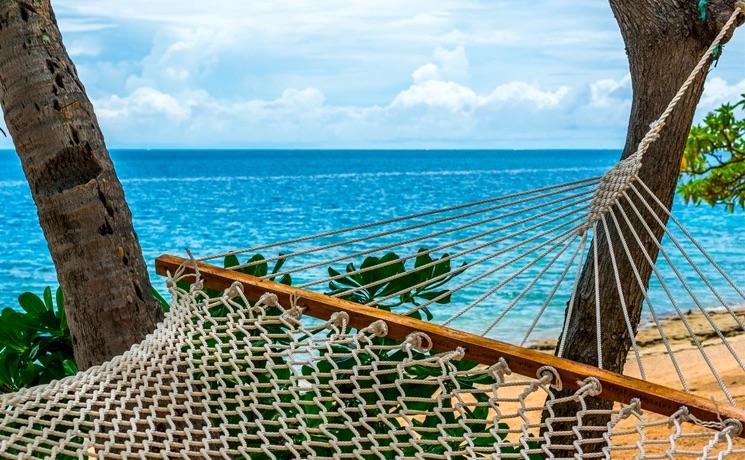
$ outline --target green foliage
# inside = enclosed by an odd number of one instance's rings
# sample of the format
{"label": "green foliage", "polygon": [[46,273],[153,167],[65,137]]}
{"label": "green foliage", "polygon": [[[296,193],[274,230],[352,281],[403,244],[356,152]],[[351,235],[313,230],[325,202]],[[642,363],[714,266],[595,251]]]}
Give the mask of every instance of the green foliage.
{"label": "green foliage", "polygon": [[745,208],[745,94],[743,94],[740,101],[734,104],[725,104],[707,115],[702,123],[693,127],[689,136],[681,168],[682,179],[678,190],[685,200],[696,204],[705,203],[712,205],[723,204],[729,212],[734,212],[737,207]]}
{"label": "green foliage", "polygon": [[[78,371],[73,352],[72,341],[65,314],[63,292],[59,287],[53,299],[51,288],[47,287],[41,297],[29,292],[21,294],[18,299],[20,311],[5,307],[0,315],[0,393],[13,392],[25,388],[43,384],[71,375],[75,375]],[[169,312],[169,303],[153,288],[153,295],[158,300],[165,312]]]}
{"label": "green foliage", "polygon": [[[241,265],[246,265],[236,269],[236,271],[258,277],[266,276],[269,272],[268,267],[268,263],[263,255],[257,254],[249,258],[245,263],[241,263],[236,255],[230,255],[225,257],[224,262],[224,267],[227,268],[237,267]],[[279,273],[287,259],[284,254],[280,254],[278,259],[274,263],[271,273],[273,275]],[[275,281],[287,285],[292,285],[292,277],[288,274],[284,274],[278,280],[274,277],[267,278],[271,281]]]}
{"label": "green foliage", "polygon": [[[452,300],[449,291],[442,288],[454,277],[463,272],[462,268],[453,271],[447,254],[436,260],[427,254],[427,250],[422,248],[415,259],[413,268],[407,271],[404,261],[395,253],[388,253],[381,257],[367,257],[362,263],[359,269],[362,273],[353,273],[359,270],[351,263],[346,266],[345,272],[350,275],[341,277],[341,273],[332,267],[328,268],[328,275],[339,278],[329,282],[330,295],[339,295],[352,289],[363,288],[356,291],[340,296],[344,299],[361,304],[367,304],[377,300],[384,301],[376,307],[389,311],[406,304],[414,306],[434,300],[438,304],[448,304]],[[428,307],[420,310],[411,315],[421,320],[421,312],[425,315],[427,320],[431,320],[433,316]],[[399,277],[389,281],[382,281],[395,276]],[[375,267],[387,263],[387,266]]]}
{"label": "green foliage", "polygon": [[19,295],[18,302],[22,311],[5,308],[0,315],[0,391],[5,392],[16,391],[22,388],[46,383],[70,375],[74,375],[78,370],[74,360],[70,335],[65,315],[62,291],[58,289],[56,293],[56,307],[51,288],[46,288],[41,298],[29,292]]}

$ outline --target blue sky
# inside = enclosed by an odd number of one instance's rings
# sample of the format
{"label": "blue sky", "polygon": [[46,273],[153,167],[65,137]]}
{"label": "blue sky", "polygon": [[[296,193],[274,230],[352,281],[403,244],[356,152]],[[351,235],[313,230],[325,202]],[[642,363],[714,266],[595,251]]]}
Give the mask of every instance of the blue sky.
{"label": "blue sky", "polygon": [[[620,35],[606,0],[499,1],[495,0],[255,0],[249,1],[228,0],[67,0],[54,3],[66,44],[93,102],[110,147],[440,148],[621,148],[631,101],[628,68]],[[721,63],[709,78],[700,114],[745,92],[745,33],[741,32],[729,46]],[[0,148],[11,147],[9,139],[0,139]]]}

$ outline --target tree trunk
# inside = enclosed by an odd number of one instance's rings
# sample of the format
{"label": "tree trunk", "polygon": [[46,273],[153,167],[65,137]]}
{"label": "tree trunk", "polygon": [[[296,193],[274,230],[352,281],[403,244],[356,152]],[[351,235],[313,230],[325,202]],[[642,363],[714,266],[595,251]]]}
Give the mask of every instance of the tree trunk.
{"label": "tree trunk", "polygon": [[162,310],[152,295],[150,282],[121,185],[116,175],[91,104],[67,53],[49,0],[0,0],[0,100],[8,129],[12,137],[35,201],[41,226],[45,234],[61,287],[66,297],[65,308],[72,336],[77,365],[84,369],[116,356],[143,339],[163,316]]}
{"label": "tree trunk", "polygon": [[[658,0],[610,0],[610,4],[621,30],[629,60],[633,90],[633,102],[623,159],[633,154],[652,123],[659,117],[713,40],[735,8],[735,0],[709,1],[707,21],[701,21],[696,1]],[[673,200],[683,152],[697,104],[703,91],[705,73],[698,79],[678,106],[661,135],[645,155],[639,176],[664,204],[670,206]],[[603,225],[599,222],[597,239],[599,279],[599,294],[601,301],[603,368],[622,373],[631,342],[621,308]],[[565,358],[597,366],[594,260],[591,249],[581,276],[572,319],[563,333],[566,337]],[[613,221],[608,219],[608,228],[616,257],[623,293],[635,333],[639,322],[644,297],[619,240]],[[626,236],[634,263],[647,287],[653,270],[635,241]],[[636,226],[647,253],[656,261],[658,249],[655,242],[641,226]],[[567,404],[557,410],[557,416],[573,415],[577,408]],[[609,408],[613,403],[594,397],[590,402],[591,407]],[[605,424],[608,420],[601,417],[585,417],[585,424]],[[632,208],[626,204],[624,208],[633,225],[638,221]],[[650,225],[658,242],[664,233],[658,225]],[[619,215],[620,225],[624,228],[623,218]],[[660,216],[666,222],[666,216]]]}

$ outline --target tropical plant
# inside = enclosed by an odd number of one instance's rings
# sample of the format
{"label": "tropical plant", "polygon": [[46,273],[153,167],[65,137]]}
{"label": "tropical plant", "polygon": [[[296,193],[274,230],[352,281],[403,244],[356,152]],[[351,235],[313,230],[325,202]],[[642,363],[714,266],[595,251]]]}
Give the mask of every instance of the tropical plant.
{"label": "tropical plant", "polygon": [[[463,271],[462,267],[453,271],[449,255],[445,253],[440,259],[434,260],[425,248],[421,248],[414,260],[413,268],[407,271],[405,264],[397,254],[390,252],[381,257],[367,257],[357,269],[353,263],[349,263],[343,271],[349,275],[345,276],[333,267],[328,268],[329,275],[335,279],[329,283],[330,295],[340,295],[343,299],[362,304],[367,304],[379,299],[388,303],[377,303],[377,308],[389,311],[406,304],[417,307],[423,302],[434,302],[438,304],[448,304],[451,300],[451,293],[443,287],[456,276]],[[434,317],[429,308],[424,307],[410,315],[420,319],[423,313],[428,321]]]}
{"label": "tropical plant", "polygon": [[725,104],[706,115],[702,123],[693,127],[688,138],[681,169],[682,179],[678,190],[687,202],[698,204],[704,202],[710,205],[724,205],[728,211],[734,212],[737,207],[741,208],[745,207],[745,94],[741,94],[741,101],[734,104]]}
{"label": "tropical plant", "polygon": [[71,339],[64,309],[64,301],[61,289],[56,290],[56,306],[50,288],[45,288],[42,298],[30,292],[20,294],[18,301],[21,311],[5,308],[0,315],[0,391],[5,392],[16,391],[22,388],[41,384],[70,375],[74,375],[78,370],[74,360]]}

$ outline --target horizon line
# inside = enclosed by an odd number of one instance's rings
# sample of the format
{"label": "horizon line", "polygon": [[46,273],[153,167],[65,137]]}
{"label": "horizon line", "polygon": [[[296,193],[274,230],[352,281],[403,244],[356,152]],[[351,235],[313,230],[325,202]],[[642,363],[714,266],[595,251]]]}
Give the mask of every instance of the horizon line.
{"label": "horizon line", "polygon": [[[596,151],[607,151],[618,152],[623,150],[623,148],[590,148],[586,147],[578,148],[412,148],[408,147],[404,148],[353,148],[335,147],[331,148],[315,147],[107,147],[107,151],[275,151],[279,152],[288,151],[311,151],[315,152],[324,151],[328,151],[339,152],[343,151],[356,152],[373,152],[384,151],[405,152],[409,151],[413,152],[426,151],[436,152],[457,151],[512,152],[565,151],[585,151],[589,152]],[[15,152],[15,148],[0,148],[0,152]]]}

